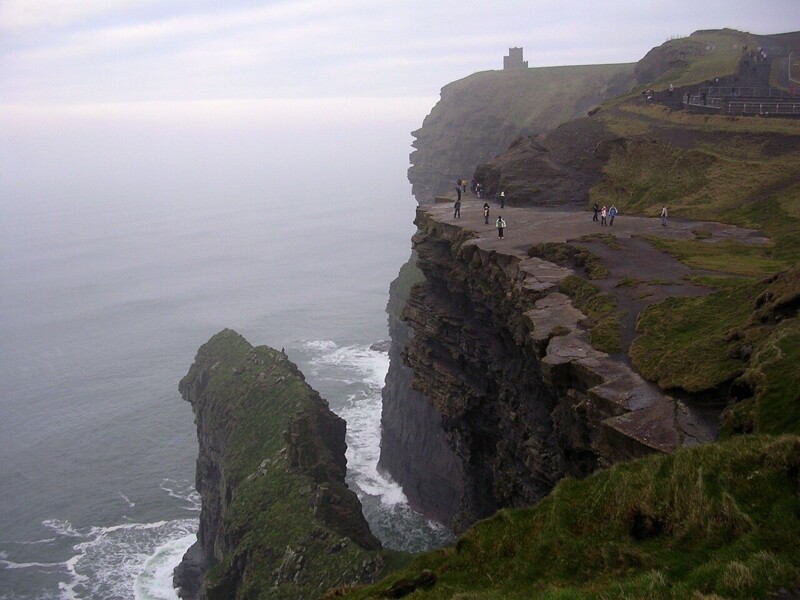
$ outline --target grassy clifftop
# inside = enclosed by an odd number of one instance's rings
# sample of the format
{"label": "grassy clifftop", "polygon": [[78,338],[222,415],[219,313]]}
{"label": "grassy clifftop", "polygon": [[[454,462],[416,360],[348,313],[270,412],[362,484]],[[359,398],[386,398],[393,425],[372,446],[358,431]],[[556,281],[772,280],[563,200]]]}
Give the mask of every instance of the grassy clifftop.
{"label": "grassy clifftop", "polygon": [[418,558],[406,569],[371,587],[354,591],[346,598],[359,599],[395,597],[476,600],[482,599],[671,598],[726,598],[795,597],[800,578],[800,439],[794,435],[777,438],[750,436],[617,466],[582,481],[563,480],[547,498],[531,509],[505,510],[474,526],[453,546]]}

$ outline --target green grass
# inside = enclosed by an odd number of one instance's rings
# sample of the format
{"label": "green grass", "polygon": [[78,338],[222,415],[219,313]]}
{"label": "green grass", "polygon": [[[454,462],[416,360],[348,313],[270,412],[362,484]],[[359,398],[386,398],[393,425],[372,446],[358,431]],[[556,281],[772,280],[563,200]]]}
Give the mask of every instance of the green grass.
{"label": "green grass", "polygon": [[744,324],[751,315],[758,289],[748,288],[721,291],[706,298],[671,298],[649,307],[640,314],[637,326],[638,335],[632,343],[629,352],[632,362],[645,378],[655,382],[663,389],[680,388],[689,392],[703,392],[716,389],[743,373],[745,366],[741,360],[730,356],[727,333],[730,329]]}
{"label": "green grass", "polygon": [[800,439],[791,435],[780,438],[750,436],[619,465],[582,481],[564,480],[537,507],[501,511],[470,529],[453,546],[418,557],[408,568],[371,587],[360,589],[345,597],[353,599],[381,598],[398,580],[412,581],[427,569],[437,578],[434,587],[414,591],[414,599],[565,598],[682,598],[718,596],[729,598],[764,598],[781,587],[793,588],[800,578],[800,480]]}
{"label": "green grass", "polygon": [[640,335],[631,344],[630,355],[634,365],[646,377],[665,389],[678,388],[690,392],[712,393],[723,399],[729,385],[733,396],[742,402],[731,406],[725,415],[725,433],[800,433],[800,318],[800,266],[794,268],[756,283],[736,278],[713,278],[708,282],[721,290],[704,298],[672,298],[648,308],[640,316],[637,328]]}
{"label": "green grass", "polygon": [[728,29],[712,32],[699,32],[685,38],[681,38],[667,42],[665,46],[673,46],[676,50],[685,52],[694,55],[688,65],[672,71],[661,77],[659,81],[663,83],[673,82],[676,86],[681,86],[711,80],[717,77],[735,73],[742,54],[741,47],[746,44],[755,44],[755,39],[750,34]]}
{"label": "green grass", "polygon": [[777,272],[784,269],[788,266],[785,261],[781,260],[773,255],[773,246],[750,245],[735,241],[728,240],[711,244],[696,240],[670,240],[654,236],[646,236],[653,246],[670,254],[689,267],[748,277],[756,277]]}
{"label": "green grass", "polygon": [[608,294],[603,293],[594,285],[580,277],[572,275],[562,279],[559,283],[559,290],[572,299],[574,306],[586,314],[590,321],[589,326],[589,339],[593,347],[599,350],[611,354],[621,352],[621,321],[622,315],[616,310],[616,302],[613,297]]}
{"label": "green grass", "polygon": [[[346,489],[343,483],[324,476],[317,482],[308,471],[289,466],[286,433],[292,420],[319,413],[328,406],[305,382],[300,370],[282,353],[264,346],[254,348],[235,332],[226,329],[201,347],[189,372],[181,383],[181,390],[192,392],[197,420],[203,420],[203,429],[213,440],[208,442],[219,455],[221,501],[224,507],[219,552],[225,553],[221,562],[205,575],[208,600],[236,598],[319,598],[324,589],[358,578],[365,561],[376,559],[392,564],[403,564],[402,556],[392,553],[366,550],[336,530],[337,526],[316,515],[312,498],[322,480],[333,491]],[[324,468],[331,452],[310,423],[312,439],[302,443],[305,461]],[[288,546],[303,555],[303,574],[298,581],[284,581],[277,575]]]}
{"label": "green grass", "polygon": [[[583,270],[590,279],[601,279],[607,276],[608,270],[596,255],[588,250],[567,243],[549,242],[535,245],[528,249],[528,256],[537,257],[562,265],[567,264]],[[592,236],[586,236],[587,240]]]}

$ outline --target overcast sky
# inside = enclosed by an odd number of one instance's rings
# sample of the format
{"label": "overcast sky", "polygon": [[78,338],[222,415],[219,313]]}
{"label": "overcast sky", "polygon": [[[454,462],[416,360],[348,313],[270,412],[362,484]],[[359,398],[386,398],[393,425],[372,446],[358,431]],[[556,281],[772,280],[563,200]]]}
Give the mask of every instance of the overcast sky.
{"label": "overcast sky", "polygon": [[670,37],[705,28],[731,27],[756,33],[774,33],[800,29],[800,0],[617,0],[546,0],[477,1],[473,0],[260,0],[1,0],[0,11],[0,103],[19,106],[157,102],[206,101],[283,101],[287,99],[364,98],[431,102],[444,84],[481,70],[499,68],[509,46],[523,46],[530,66],[632,62]]}

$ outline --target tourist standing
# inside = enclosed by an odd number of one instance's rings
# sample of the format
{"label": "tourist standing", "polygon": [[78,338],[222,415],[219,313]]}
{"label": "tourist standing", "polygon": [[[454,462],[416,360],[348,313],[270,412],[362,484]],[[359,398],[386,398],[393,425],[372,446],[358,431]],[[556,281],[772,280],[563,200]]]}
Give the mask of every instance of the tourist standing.
{"label": "tourist standing", "polygon": [[489,224],[489,210],[490,208],[488,203],[484,203],[483,210],[483,212],[485,220],[485,224]]}
{"label": "tourist standing", "polygon": [[668,211],[666,206],[665,204],[662,208],[661,213],[661,225],[663,226],[667,226]]}
{"label": "tourist standing", "polygon": [[457,180],[456,184],[455,189],[457,193],[457,200],[460,204],[462,192],[461,189],[460,180]]}
{"label": "tourist standing", "polygon": [[608,216],[609,214],[609,226],[613,226],[614,219],[616,215],[618,212],[615,206],[613,204],[609,209]]}
{"label": "tourist standing", "polygon": [[601,226],[607,226],[607,210],[605,206],[603,206],[601,210]]}
{"label": "tourist standing", "polygon": [[591,219],[595,222],[599,222],[598,214],[600,209],[599,205],[596,201],[592,206],[593,214],[593,219]]}
{"label": "tourist standing", "polygon": [[496,222],[496,227],[498,231],[498,235],[501,240],[504,236],[504,230],[506,226],[506,222],[503,220],[502,216],[498,216],[498,218]]}
{"label": "tourist standing", "polygon": [[460,218],[461,201],[459,196],[454,205],[454,211],[453,218]]}
{"label": "tourist standing", "polygon": [[499,200],[500,198],[500,207],[503,208],[504,208],[505,200],[505,192],[504,190],[500,192]]}

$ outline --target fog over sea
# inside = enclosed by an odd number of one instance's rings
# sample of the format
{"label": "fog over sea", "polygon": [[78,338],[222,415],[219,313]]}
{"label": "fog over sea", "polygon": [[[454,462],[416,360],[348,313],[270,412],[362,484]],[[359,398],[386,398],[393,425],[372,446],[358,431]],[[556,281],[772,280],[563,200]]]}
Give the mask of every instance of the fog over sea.
{"label": "fog over sea", "polygon": [[232,327],[253,343],[282,347],[348,425],[348,483],[361,495],[373,531],[391,548],[420,549],[441,543],[449,534],[408,509],[401,488],[377,473],[381,387],[388,365],[387,354],[369,349],[371,344],[388,337],[385,310],[389,284],[409,255],[415,204],[406,177],[412,130],[420,125],[424,112],[347,122],[323,106],[306,114],[263,110],[227,111],[205,106],[194,110],[102,111],[0,114],[0,497],[0,599],[175,599],[170,573],[194,538],[200,504],[193,484],[197,444],[191,408],[176,391],[199,346],[222,328]]}

